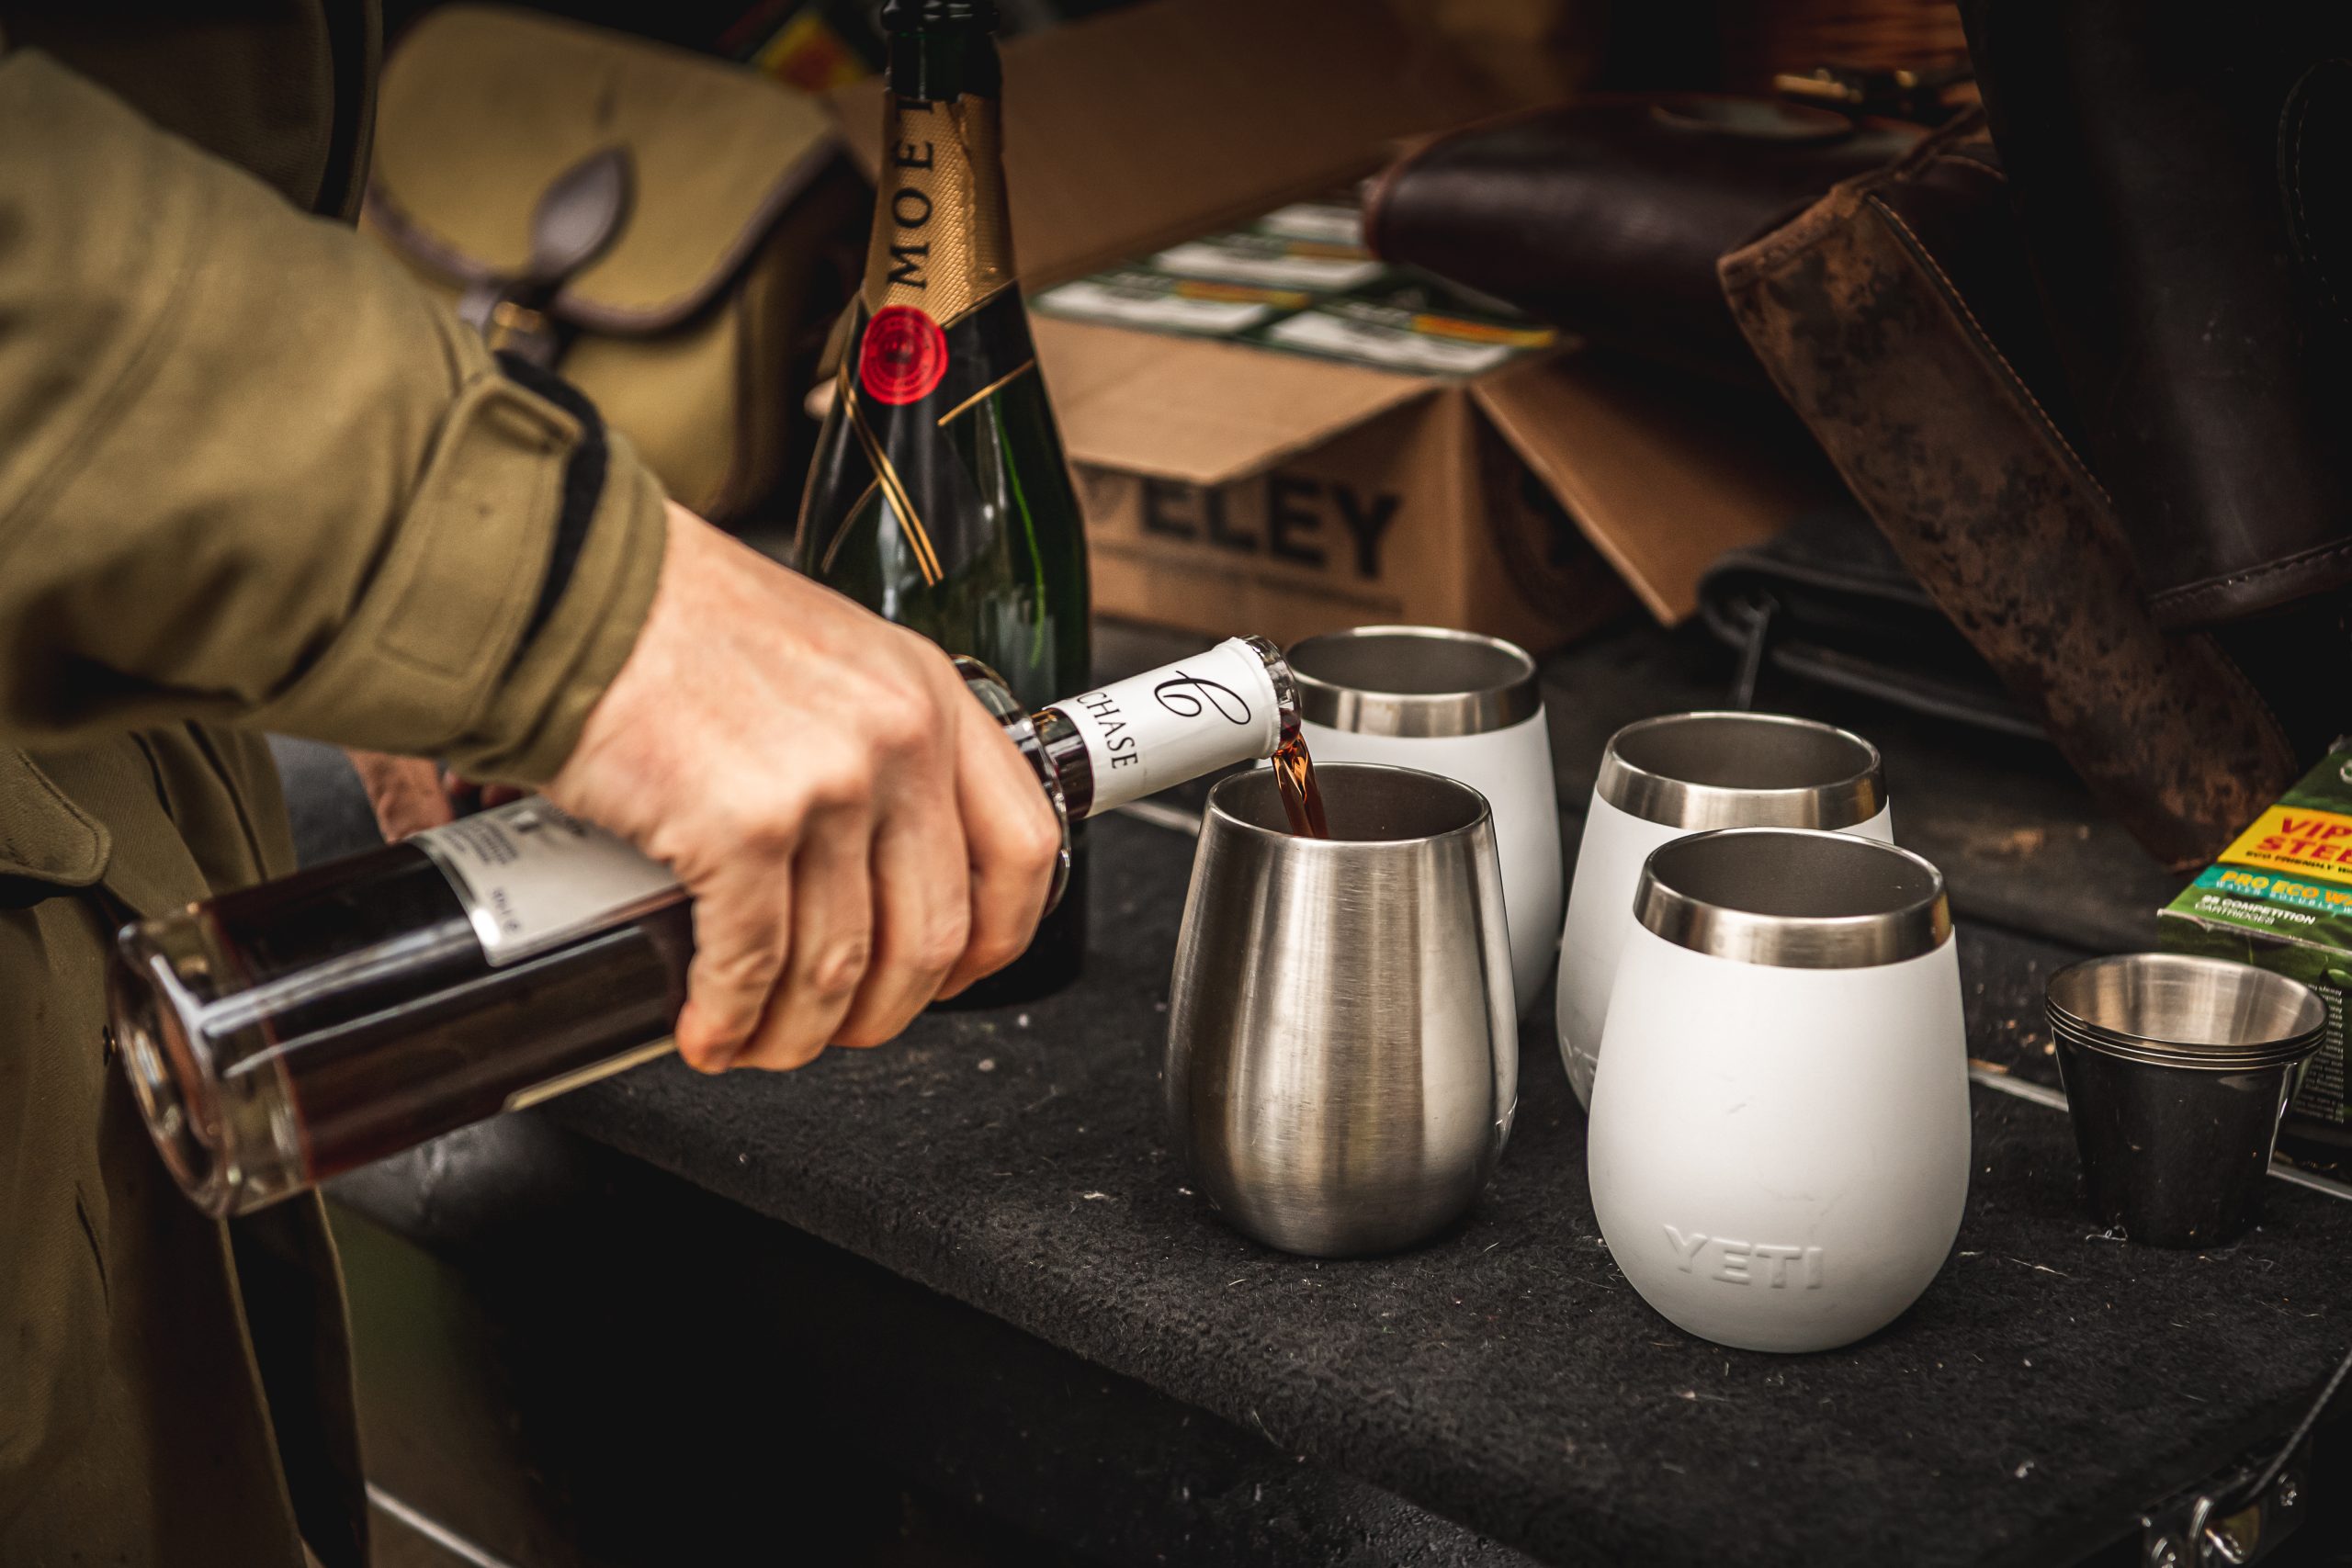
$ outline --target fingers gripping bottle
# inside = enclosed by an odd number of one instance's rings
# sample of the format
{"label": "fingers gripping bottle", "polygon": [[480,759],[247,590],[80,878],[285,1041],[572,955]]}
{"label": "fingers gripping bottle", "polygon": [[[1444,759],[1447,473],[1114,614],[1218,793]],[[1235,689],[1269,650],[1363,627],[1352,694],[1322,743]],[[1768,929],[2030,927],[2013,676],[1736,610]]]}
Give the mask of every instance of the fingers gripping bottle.
{"label": "fingers gripping bottle", "polygon": [[[249,1212],[355,1168],[509,1109],[526,1107],[669,1052],[694,950],[690,902],[669,871],[616,837],[537,798],[515,802],[390,845],[130,925],[120,933],[110,981],[112,1028],[142,1115],[166,1164],[197,1203],[216,1215]],[[1298,732],[1297,691],[1279,653],[1261,638],[1237,638],[1187,660],[1030,714],[988,670],[960,660],[967,683],[1029,761],[1069,837],[1088,816],[1214,769],[1272,753]]]}

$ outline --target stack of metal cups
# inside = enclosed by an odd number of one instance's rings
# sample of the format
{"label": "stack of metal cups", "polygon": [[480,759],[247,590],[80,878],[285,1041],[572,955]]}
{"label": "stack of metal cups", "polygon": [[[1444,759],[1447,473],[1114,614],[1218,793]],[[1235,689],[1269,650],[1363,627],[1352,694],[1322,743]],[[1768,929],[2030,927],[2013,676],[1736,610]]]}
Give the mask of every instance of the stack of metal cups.
{"label": "stack of metal cups", "polygon": [[2325,1005],[2313,990],[2288,977],[2225,960],[2168,953],[2135,953],[2089,960],[2061,970],[2048,982],[2047,1009],[2095,1219],[2135,1242],[2194,1249],[2225,1245],[2256,1224],[2279,1122],[2306,1063],[2323,1042]]}

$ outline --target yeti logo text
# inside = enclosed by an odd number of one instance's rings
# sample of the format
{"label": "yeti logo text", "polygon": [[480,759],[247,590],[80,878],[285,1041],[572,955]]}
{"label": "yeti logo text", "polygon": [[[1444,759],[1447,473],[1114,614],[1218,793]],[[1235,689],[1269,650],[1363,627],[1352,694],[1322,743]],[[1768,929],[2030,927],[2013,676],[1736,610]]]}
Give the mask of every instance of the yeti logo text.
{"label": "yeti logo text", "polygon": [[1823,1282],[1823,1249],[1819,1247],[1754,1244],[1692,1232],[1687,1234],[1668,1223],[1663,1227],[1683,1273],[1700,1272],[1702,1250],[1712,1245],[1716,1250],[1709,1275],[1721,1281],[1748,1285],[1760,1281],[1771,1289],[1786,1288],[1791,1281],[1791,1265],[1796,1263],[1804,1289],[1819,1289]]}

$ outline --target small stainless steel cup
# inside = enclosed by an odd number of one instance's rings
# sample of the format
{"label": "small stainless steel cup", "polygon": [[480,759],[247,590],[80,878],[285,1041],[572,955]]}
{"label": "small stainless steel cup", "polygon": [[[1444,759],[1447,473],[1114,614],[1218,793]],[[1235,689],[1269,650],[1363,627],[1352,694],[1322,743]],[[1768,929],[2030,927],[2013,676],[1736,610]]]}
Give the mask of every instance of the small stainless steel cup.
{"label": "small stainless steel cup", "polygon": [[2326,1006],[2312,989],[2288,977],[2227,960],[2167,953],[2132,953],[2089,960],[2058,971],[2048,982],[2046,1004],[2094,1217],[2132,1240],[2166,1247],[2209,1247],[2233,1241],[2257,1222],[2278,1127],[2303,1066],[2323,1042]]}
{"label": "small stainless steel cup", "polygon": [[1271,1247],[1318,1257],[1395,1251],[1430,1236],[1468,1209],[1508,1137],[1517,1100],[1517,1038],[1510,956],[1491,816],[1477,790],[1432,774],[1384,765],[1338,764],[1318,768],[1332,838],[1319,840],[1289,834],[1272,773],[1261,770],[1225,779],[1210,795],[1179,940],[1164,1079],[1170,1136],[1202,1191],[1235,1227]]}

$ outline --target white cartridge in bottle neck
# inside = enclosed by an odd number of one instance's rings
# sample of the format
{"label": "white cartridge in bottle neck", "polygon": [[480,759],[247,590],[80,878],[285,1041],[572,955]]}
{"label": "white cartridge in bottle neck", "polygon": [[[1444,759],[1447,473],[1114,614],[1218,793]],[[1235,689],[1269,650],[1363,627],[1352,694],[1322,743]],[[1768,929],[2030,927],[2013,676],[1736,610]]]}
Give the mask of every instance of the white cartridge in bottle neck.
{"label": "white cartridge in bottle neck", "polygon": [[1282,739],[1282,716],[1274,679],[1261,648],[1237,637],[1197,655],[1057,704],[1084,741],[1092,768],[1092,812],[1096,814],[1233,763],[1270,756]]}

